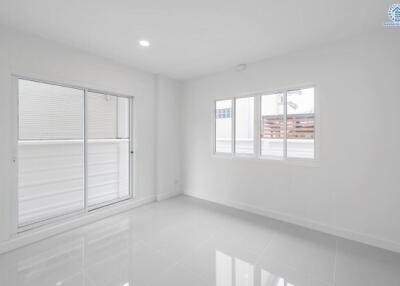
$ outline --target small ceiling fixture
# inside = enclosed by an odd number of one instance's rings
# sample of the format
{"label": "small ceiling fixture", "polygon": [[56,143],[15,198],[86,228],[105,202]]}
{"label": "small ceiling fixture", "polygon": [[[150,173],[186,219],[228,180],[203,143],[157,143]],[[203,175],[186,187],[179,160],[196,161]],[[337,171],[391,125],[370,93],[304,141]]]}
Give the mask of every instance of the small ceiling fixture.
{"label": "small ceiling fixture", "polygon": [[239,64],[235,67],[237,71],[243,71],[247,69],[247,65],[245,64]]}
{"label": "small ceiling fixture", "polygon": [[149,41],[147,40],[140,40],[139,43],[140,46],[145,47],[149,47],[151,45]]}

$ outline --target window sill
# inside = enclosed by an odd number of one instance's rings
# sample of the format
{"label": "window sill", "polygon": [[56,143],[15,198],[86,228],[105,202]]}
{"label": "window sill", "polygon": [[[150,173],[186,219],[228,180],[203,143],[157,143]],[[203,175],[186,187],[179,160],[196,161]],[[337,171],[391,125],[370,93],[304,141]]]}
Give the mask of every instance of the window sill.
{"label": "window sill", "polygon": [[215,153],[211,155],[214,158],[228,159],[235,160],[254,160],[259,159],[253,154],[237,154],[219,153]]}
{"label": "window sill", "polygon": [[251,160],[265,162],[270,162],[274,163],[290,165],[294,166],[315,167],[319,167],[320,163],[318,159],[296,158],[284,158],[269,156],[263,156],[249,155],[239,154],[241,155],[235,154],[213,153],[211,158],[218,159],[241,160]]}

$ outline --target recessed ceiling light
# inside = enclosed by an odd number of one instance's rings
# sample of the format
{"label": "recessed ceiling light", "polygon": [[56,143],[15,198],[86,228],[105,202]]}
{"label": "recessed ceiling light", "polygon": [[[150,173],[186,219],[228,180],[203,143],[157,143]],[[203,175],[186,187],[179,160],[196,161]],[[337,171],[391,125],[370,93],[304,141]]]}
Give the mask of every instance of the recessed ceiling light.
{"label": "recessed ceiling light", "polygon": [[140,46],[145,47],[149,47],[150,46],[150,42],[147,40],[140,40],[139,43]]}

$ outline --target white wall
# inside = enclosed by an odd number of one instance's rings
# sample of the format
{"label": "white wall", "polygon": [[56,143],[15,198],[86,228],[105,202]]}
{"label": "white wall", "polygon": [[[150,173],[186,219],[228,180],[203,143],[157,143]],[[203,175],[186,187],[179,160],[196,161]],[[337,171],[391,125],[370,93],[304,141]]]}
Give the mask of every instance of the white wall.
{"label": "white wall", "polygon": [[181,170],[180,166],[181,150],[180,115],[181,87],[181,83],[163,76],[157,76],[156,83],[157,109],[157,195],[157,199],[164,199],[181,193]]}
{"label": "white wall", "polygon": [[[250,65],[245,72],[230,71],[187,82],[183,85],[182,110],[183,138],[183,189],[186,194],[245,209],[390,249],[400,251],[400,226],[397,218],[400,217],[400,189],[399,185],[400,139],[400,96],[399,92],[400,38],[397,31],[387,29],[381,32],[303,51]],[[315,166],[298,165],[275,161],[243,159],[225,159],[212,156],[212,126],[213,100],[217,98],[237,96],[250,92],[269,91],[281,88],[301,86],[305,84],[317,84],[319,101],[317,107],[320,112],[320,162]]]}
{"label": "white wall", "polygon": [[[75,85],[117,93],[135,96],[135,112],[134,116],[135,124],[135,185],[136,199],[140,200],[155,197],[157,184],[156,169],[156,117],[155,75],[135,70],[131,68],[117,64],[111,61],[36,37],[0,26],[0,95],[1,99],[0,110],[0,242],[8,240],[13,229],[12,212],[10,201],[13,194],[16,175],[12,162],[13,149],[16,145],[11,136],[16,130],[15,110],[16,106],[13,97],[11,75],[15,74],[55,82]],[[163,101],[159,104],[161,110],[170,108],[170,103]],[[180,162],[176,157],[168,157],[169,162],[178,166]],[[173,97],[172,93],[177,90],[167,87],[167,97]],[[160,138],[169,142],[168,135],[163,133]],[[168,84],[172,86],[176,83],[169,79]],[[165,180],[170,181],[167,173]],[[164,94],[161,85],[160,94]],[[163,103],[168,103],[167,107],[163,107]],[[164,170],[159,170],[160,175]]]}

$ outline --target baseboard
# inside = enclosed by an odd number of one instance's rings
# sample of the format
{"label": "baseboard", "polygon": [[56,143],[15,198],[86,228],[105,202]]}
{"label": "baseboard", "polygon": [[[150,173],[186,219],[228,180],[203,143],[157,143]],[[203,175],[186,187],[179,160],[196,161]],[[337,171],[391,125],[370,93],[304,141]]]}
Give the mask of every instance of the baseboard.
{"label": "baseboard", "polygon": [[314,221],[303,219],[282,213],[262,209],[246,204],[230,201],[220,200],[207,197],[197,193],[184,192],[184,195],[211,202],[221,205],[237,209],[259,215],[278,220],[296,225],[342,238],[358,242],[397,253],[400,253],[400,244],[392,241],[385,240],[361,233],[356,232],[341,228],[337,228],[319,223]]}
{"label": "baseboard", "polygon": [[182,195],[183,194],[179,191],[176,191],[172,192],[166,192],[157,194],[156,198],[158,202],[159,201],[165,200],[176,196]]}
{"label": "baseboard", "polygon": [[108,217],[127,211],[133,208],[141,206],[155,201],[156,197],[153,195],[148,197],[140,199],[133,199],[122,202],[117,205],[113,205],[95,210],[86,214],[67,219],[64,221],[53,225],[49,225],[27,231],[19,234],[6,241],[0,243],[0,254],[16,249],[41,240],[61,233],[102,219]]}

